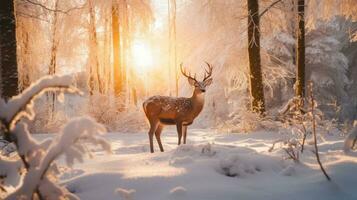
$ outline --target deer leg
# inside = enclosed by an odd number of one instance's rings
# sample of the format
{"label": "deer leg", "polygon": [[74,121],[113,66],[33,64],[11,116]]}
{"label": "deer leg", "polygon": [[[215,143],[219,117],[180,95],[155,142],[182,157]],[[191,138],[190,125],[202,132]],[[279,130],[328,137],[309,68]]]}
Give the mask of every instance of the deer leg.
{"label": "deer leg", "polygon": [[178,139],[178,145],[182,144],[181,143],[182,133],[182,123],[177,123],[176,127],[177,125]]}
{"label": "deer leg", "polygon": [[183,126],[183,144],[186,144],[187,128],[187,126]]}
{"label": "deer leg", "polygon": [[148,133],[149,137],[150,147],[150,152],[153,153],[154,153],[153,142],[153,137],[154,133],[156,130],[158,126],[158,121],[154,121],[156,122],[150,122],[150,129]]}
{"label": "deer leg", "polygon": [[161,152],[165,152],[164,151],[161,141],[161,138],[160,138],[163,127],[163,125],[159,124],[156,130],[155,135],[157,141]]}

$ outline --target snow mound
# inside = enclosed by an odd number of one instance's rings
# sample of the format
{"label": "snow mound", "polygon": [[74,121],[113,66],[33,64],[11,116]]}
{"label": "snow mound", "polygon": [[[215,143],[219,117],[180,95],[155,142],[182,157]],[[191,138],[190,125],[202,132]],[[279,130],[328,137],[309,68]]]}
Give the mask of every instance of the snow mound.
{"label": "snow mound", "polygon": [[292,165],[289,165],[285,168],[282,170],[280,174],[286,176],[292,176],[296,174],[297,173],[296,170],[295,165],[291,164]]}
{"label": "snow mound", "polygon": [[187,194],[187,189],[181,186],[178,186],[170,190],[170,196],[174,198],[172,199],[185,199],[185,197]]}
{"label": "snow mound", "polygon": [[116,194],[120,195],[122,200],[132,200],[134,199],[133,196],[135,194],[136,190],[132,189],[129,190],[121,188],[117,188],[115,191]]}
{"label": "snow mound", "polygon": [[189,164],[194,162],[194,159],[192,157],[186,156],[182,156],[184,157],[178,157],[171,160],[170,161],[170,165],[178,165]]}
{"label": "snow mound", "polygon": [[209,143],[200,145],[187,144],[181,145],[177,147],[173,154],[174,157],[191,156],[208,156],[210,157],[216,155],[216,150],[214,150],[213,145]]}
{"label": "snow mound", "polygon": [[280,159],[262,155],[258,154],[254,154],[242,155],[235,154],[227,157],[219,161],[219,165],[218,172],[229,177],[244,177],[258,173],[262,172],[265,173],[270,173],[274,172],[279,173],[284,169],[284,165]]}
{"label": "snow mound", "polygon": [[344,147],[344,151],[347,153],[353,148],[355,141],[357,138],[357,126],[355,125],[353,129],[352,129],[348,135],[345,140]]}

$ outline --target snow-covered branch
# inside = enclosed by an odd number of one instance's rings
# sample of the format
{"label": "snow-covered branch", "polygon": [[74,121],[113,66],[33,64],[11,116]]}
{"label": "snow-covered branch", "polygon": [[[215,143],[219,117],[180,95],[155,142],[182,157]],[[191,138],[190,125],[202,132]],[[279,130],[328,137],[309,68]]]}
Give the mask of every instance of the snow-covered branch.
{"label": "snow-covered branch", "polygon": [[[84,117],[74,119],[67,124],[63,129],[60,135],[52,141],[48,148],[41,150],[41,148],[31,150],[33,151],[37,151],[36,156],[32,157],[30,168],[24,178],[21,186],[6,199],[16,199],[17,196],[30,196],[40,187],[49,187],[48,183],[54,184],[50,179],[46,178],[51,165],[60,155],[64,155],[68,165],[72,165],[75,159],[82,162],[85,155],[89,153],[83,142],[90,143],[94,145],[99,145],[106,151],[110,152],[110,145],[101,135],[105,133],[105,128],[90,118]],[[64,189],[62,193],[57,192],[58,196],[55,198],[63,197],[67,197],[67,193]],[[46,190],[40,193],[44,196],[47,197],[46,193],[53,195]],[[26,145],[31,146],[31,144],[22,144],[26,150]],[[26,135],[29,132],[20,132]]]}
{"label": "snow-covered branch", "polygon": [[[37,141],[31,134],[26,123],[18,121],[23,117],[32,119],[35,115],[32,107],[33,101],[39,96],[47,91],[54,91],[74,93],[80,93],[79,90],[71,86],[72,80],[71,76],[51,76],[40,79],[22,93],[14,97],[7,102],[0,98],[0,117],[5,136],[10,142],[14,142],[16,146],[16,150],[20,158],[15,161],[0,160],[0,180],[9,177],[14,177],[16,173],[19,176],[23,176],[21,183],[14,183],[4,182],[5,187],[1,187],[3,191],[6,191],[6,185],[16,186],[16,190],[4,199],[32,198],[35,194],[40,199],[78,199],[64,188],[58,185],[53,177],[55,177],[53,172],[54,162],[60,155],[64,155],[68,166],[73,165],[74,161],[83,161],[85,155],[90,153],[88,149],[84,145],[89,144],[99,146],[110,153],[110,145],[102,136],[106,131],[104,127],[96,122],[92,119],[87,117],[76,118],[66,124],[58,136],[53,139],[48,139],[41,142]],[[24,168],[26,172],[20,174],[20,168]]]}
{"label": "snow-covered branch", "polygon": [[1,109],[0,118],[1,120],[7,127],[9,129],[20,119],[23,117],[28,117],[26,118],[32,119],[34,115],[32,107],[33,100],[45,92],[50,91],[59,91],[71,93],[80,93],[80,91],[74,87],[71,86],[72,82],[72,76],[68,75],[63,76],[47,76],[41,79],[36,82],[30,87],[25,90],[20,94],[12,98],[7,102],[3,99],[0,98],[0,111]]}

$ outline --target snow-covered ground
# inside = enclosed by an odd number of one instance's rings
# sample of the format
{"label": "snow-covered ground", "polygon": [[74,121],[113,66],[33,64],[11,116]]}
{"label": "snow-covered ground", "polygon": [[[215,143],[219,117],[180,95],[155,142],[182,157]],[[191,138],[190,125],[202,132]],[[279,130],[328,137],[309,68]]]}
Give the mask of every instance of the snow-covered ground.
{"label": "snow-covered ground", "polygon": [[[322,160],[333,181],[329,183],[319,170],[312,152],[312,147],[308,145],[306,151],[301,158],[301,163],[297,164],[290,160],[285,160],[286,154],[278,147],[270,153],[269,150],[275,140],[282,137],[282,133],[266,132],[259,132],[247,134],[226,134],[205,130],[189,130],[188,144],[177,146],[177,137],[174,129],[163,132],[162,139],[164,143],[165,153],[159,152],[156,144],[154,154],[149,153],[147,133],[110,133],[106,136],[112,144],[113,153],[109,155],[102,151],[95,151],[93,159],[86,159],[82,164],[76,164],[73,168],[61,167],[61,181],[69,190],[85,200],[138,199],[152,200],[171,199],[217,200],[234,199],[272,199],[276,200],[283,199],[357,199],[356,187],[357,182],[357,158],[345,155],[343,151],[343,136],[324,136],[325,141],[320,144]],[[36,137],[49,137],[44,135]]]}

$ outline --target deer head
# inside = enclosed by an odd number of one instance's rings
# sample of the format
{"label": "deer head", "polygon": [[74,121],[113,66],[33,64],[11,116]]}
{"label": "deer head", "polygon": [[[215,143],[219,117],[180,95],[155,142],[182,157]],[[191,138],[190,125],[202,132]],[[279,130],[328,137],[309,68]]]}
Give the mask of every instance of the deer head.
{"label": "deer head", "polygon": [[188,80],[189,84],[195,88],[194,92],[197,93],[203,93],[206,91],[206,87],[210,85],[211,85],[212,81],[212,77],[211,79],[213,67],[208,63],[206,62],[208,69],[205,69],[205,72],[204,77],[202,81],[198,81],[196,78],[196,74],[193,75],[195,76],[191,76],[191,75],[188,71],[188,74],[184,68],[182,62],[180,65],[181,72]]}

